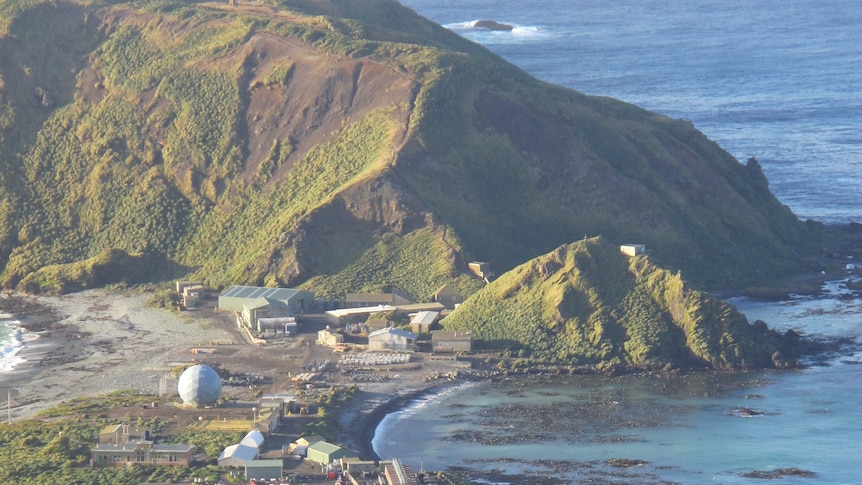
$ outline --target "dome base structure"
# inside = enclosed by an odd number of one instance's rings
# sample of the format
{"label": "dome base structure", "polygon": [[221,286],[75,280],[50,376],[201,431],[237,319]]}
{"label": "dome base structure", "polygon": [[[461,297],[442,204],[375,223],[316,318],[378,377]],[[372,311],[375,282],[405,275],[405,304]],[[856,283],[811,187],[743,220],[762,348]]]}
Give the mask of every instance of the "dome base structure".
{"label": "dome base structure", "polygon": [[182,401],[184,406],[198,408],[215,404],[221,395],[222,387],[221,380],[218,374],[212,368],[205,365],[198,364],[188,368],[181,375],[178,382],[178,392]]}

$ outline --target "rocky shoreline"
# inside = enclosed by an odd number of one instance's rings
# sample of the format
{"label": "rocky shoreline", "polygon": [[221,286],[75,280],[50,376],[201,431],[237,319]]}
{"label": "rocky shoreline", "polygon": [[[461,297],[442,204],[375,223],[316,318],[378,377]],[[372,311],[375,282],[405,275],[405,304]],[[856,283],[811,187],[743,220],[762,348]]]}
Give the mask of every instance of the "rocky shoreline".
{"label": "rocky shoreline", "polygon": [[[518,386],[536,383],[538,379],[550,381],[570,377],[621,382],[642,377],[662,379],[669,382],[685,382],[704,389],[700,395],[706,397],[721,394],[733,389],[732,383],[717,384],[734,375],[744,376],[750,374],[749,370],[718,370],[704,369],[682,370],[647,370],[627,367],[599,368],[592,366],[550,366],[542,365],[514,370],[483,370],[454,372],[441,382],[433,381],[396,393],[362,391],[354,397],[355,404],[343,410],[339,417],[342,427],[343,444],[359,453],[361,457],[376,460],[384,458],[377,455],[372,444],[379,425],[387,415],[406,409],[413,403],[468,381],[476,381],[490,383],[503,381],[517,392]],[[588,399],[573,406],[573,413],[565,418],[570,422],[582,422],[579,433],[604,435],[613,440],[619,439],[608,429],[624,430],[631,427],[662,427],[665,419],[684,410],[659,406],[651,410],[639,409],[622,412],[620,402]],[[479,430],[463,436],[453,435],[452,440],[491,445],[517,444],[553,439],[558,430],[552,425],[546,429],[537,426],[548,415],[563,416],[561,409],[547,409],[532,406],[515,409],[496,409],[491,414],[508,423],[504,428],[521,431],[510,436],[482,434]],[[558,464],[551,468],[577,469],[594,476],[614,474],[649,483],[656,477],[643,469],[645,464],[636,458],[616,457],[608,461]],[[854,340],[823,337],[811,342],[806,348],[810,352],[808,362],[800,367],[816,366],[838,354],[843,354],[862,348],[862,344]],[[727,416],[748,417],[775,413],[743,407],[725,410]],[[469,480],[474,473],[463,467],[455,467],[448,471]],[[515,478],[504,474],[499,477],[513,483],[536,483],[537,475],[525,481],[510,481]],[[769,385],[767,381],[756,379],[746,381],[746,386]],[[763,478],[756,472],[752,472],[752,477]],[[807,477],[808,471],[795,476]],[[530,433],[523,432],[529,426]]]}
{"label": "rocky shoreline", "polygon": [[[575,446],[593,443],[627,443],[641,429],[672,428],[674,419],[690,411],[681,403],[654,401],[630,401],[622,394],[609,391],[596,394],[590,392],[580,399],[548,404],[539,403],[492,406],[483,411],[481,421],[494,429],[476,429],[461,415],[469,410],[456,405],[445,406],[444,420],[454,425],[463,422],[465,433],[454,433],[449,437],[455,446],[517,446],[564,440]],[[668,483],[664,476],[666,466],[634,456],[621,455],[589,460],[536,459],[516,456],[504,458],[475,458],[430,471],[442,471],[467,483],[556,484],[561,475],[579,476],[588,483],[603,483],[610,477],[626,480],[630,483],[658,484]],[[771,385],[769,378],[751,376],[737,380],[732,376],[744,377],[748,372],[711,371],[700,371],[610,376],[597,374],[576,376],[587,380],[581,387],[589,388],[604,385],[621,389],[632,387],[644,377],[664,384],[662,394],[680,392],[689,397],[701,398],[722,396],[732,391]],[[405,457],[378,456],[371,445],[381,421],[388,415],[410,407],[416,401],[428,398],[464,381],[454,381],[387,397],[363,393],[355,397],[365,406],[344,431],[353,438],[344,443],[365,458],[377,460]],[[793,466],[770,470],[733,471],[739,477],[757,479],[773,479],[787,477],[809,478],[816,476],[816,472]],[[719,411],[730,419],[760,417],[764,419],[780,415],[777,411],[742,407]],[[509,393],[517,397],[524,390],[542,380],[530,375],[521,375],[504,379]],[[543,377],[548,383],[573,382],[568,376],[548,374]],[[744,399],[758,399],[757,394],[747,394]],[[563,428],[566,439],[559,436]],[[357,408],[347,412],[357,414]],[[560,421],[567,423],[561,429]],[[521,471],[512,474],[513,468]]]}

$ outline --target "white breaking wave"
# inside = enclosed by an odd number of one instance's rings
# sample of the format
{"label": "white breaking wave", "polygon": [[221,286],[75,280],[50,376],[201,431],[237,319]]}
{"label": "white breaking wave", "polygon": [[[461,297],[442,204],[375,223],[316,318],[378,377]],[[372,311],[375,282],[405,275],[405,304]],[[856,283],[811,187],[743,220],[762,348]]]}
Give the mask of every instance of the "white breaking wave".
{"label": "white breaking wave", "polygon": [[430,404],[434,404],[448,399],[450,395],[469,389],[479,384],[478,382],[465,381],[452,386],[446,387],[438,391],[413,401],[403,408],[388,414],[379,422],[371,441],[372,448],[377,452],[380,448],[379,437],[385,435],[388,429],[396,425],[397,422],[408,419],[422,409]]}
{"label": "white breaking wave", "polygon": [[17,366],[27,361],[18,354],[26,347],[26,342],[36,339],[38,336],[29,334],[19,327],[20,321],[12,320],[1,324],[4,328],[0,329],[0,372],[11,372]]}
{"label": "white breaking wave", "polygon": [[492,44],[521,43],[531,41],[541,41],[549,39],[554,36],[548,31],[538,26],[524,25],[503,21],[499,21],[499,24],[510,25],[514,28],[510,31],[502,30],[491,30],[475,26],[479,20],[469,20],[471,21],[453,22],[442,26],[465,37],[475,42],[483,44],[489,43]]}
{"label": "white breaking wave", "polygon": [[25,361],[17,355],[23,347],[23,340],[20,329],[11,329],[6,338],[0,344],[0,372],[8,372],[14,369],[14,367]]}
{"label": "white breaking wave", "polygon": [[461,30],[471,30],[475,28],[475,25],[478,20],[474,20],[470,21],[458,22],[442,25],[447,29],[456,31]]}

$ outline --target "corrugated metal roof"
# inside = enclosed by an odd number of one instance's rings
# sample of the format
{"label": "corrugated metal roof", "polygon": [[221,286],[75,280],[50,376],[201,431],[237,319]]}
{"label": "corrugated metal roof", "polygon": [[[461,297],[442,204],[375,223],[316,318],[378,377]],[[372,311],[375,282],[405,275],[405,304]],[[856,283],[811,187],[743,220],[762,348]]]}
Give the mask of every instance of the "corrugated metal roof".
{"label": "corrugated metal roof", "polygon": [[422,311],[417,313],[411,321],[411,324],[426,324],[430,325],[435,321],[439,314],[439,312],[433,311]]}
{"label": "corrugated metal roof", "polygon": [[435,292],[434,292],[433,296],[437,297],[442,296],[460,296],[460,293],[450,284],[447,283],[442,286]]}
{"label": "corrugated metal roof", "polygon": [[103,428],[100,432],[100,434],[104,434],[113,433],[118,430],[122,428],[125,424],[112,424],[114,425],[109,425]]}
{"label": "corrugated metal roof", "polygon": [[114,444],[99,444],[92,448],[93,451],[134,451],[136,448],[137,442],[128,442],[120,445]]}
{"label": "corrugated metal roof", "polygon": [[325,441],[322,436],[314,434],[314,435],[303,436],[297,439],[297,444],[301,440],[302,440],[309,445],[313,444],[318,442]]}
{"label": "corrugated metal roof", "polygon": [[336,317],[344,317],[354,315],[359,315],[380,312],[386,312],[396,310],[396,307],[387,305],[380,305],[376,306],[340,309],[326,311],[326,314]]}
{"label": "corrugated metal roof", "polygon": [[320,441],[315,443],[308,446],[308,449],[327,454],[332,454],[337,452],[343,449],[336,445],[329,443],[325,441]]}
{"label": "corrugated metal roof", "polygon": [[397,305],[397,309],[402,312],[423,311],[441,311],[446,308],[442,303],[436,302],[428,302],[426,303],[417,303],[409,304]]}
{"label": "corrugated metal roof", "polygon": [[150,441],[130,441],[120,445],[112,444],[99,444],[92,448],[93,451],[134,451],[139,444],[152,444],[151,452],[184,452],[192,450],[195,446],[188,444],[154,444]]}
{"label": "corrugated metal roof", "polygon": [[184,452],[193,450],[195,446],[188,444],[156,444],[153,448],[152,452]]}
{"label": "corrugated metal roof", "polygon": [[263,297],[259,297],[249,301],[243,305],[244,308],[250,310],[269,307],[270,305],[270,300]]}
{"label": "corrugated metal roof", "polygon": [[281,301],[287,301],[300,292],[305,290],[289,288],[273,288],[245,286],[231,286],[219,296],[251,299],[264,298]]}
{"label": "corrugated metal roof", "polygon": [[284,464],[283,459],[266,459],[264,460],[254,460],[248,462],[244,465],[246,469],[253,468],[260,468],[277,467],[281,468]]}
{"label": "corrugated metal roof", "polygon": [[389,333],[403,338],[415,340],[418,336],[417,334],[405,330],[392,327],[387,327],[382,329],[374,331],[368,335],[369,338]]}
{"label": "corrugated metal roof", "polygon": [[453,331],[442,330],[438,331],[432,331],[432,341],[445,340],[452,340],[465,341],[472,340],[472,335],[470,331]]}

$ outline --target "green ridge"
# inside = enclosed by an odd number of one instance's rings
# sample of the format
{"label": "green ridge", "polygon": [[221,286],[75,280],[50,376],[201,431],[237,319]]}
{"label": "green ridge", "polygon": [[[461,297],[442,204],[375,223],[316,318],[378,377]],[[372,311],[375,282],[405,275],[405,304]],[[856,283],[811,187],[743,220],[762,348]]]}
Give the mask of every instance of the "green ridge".
{"label": "green ridge", "polygon": [[514,268],[471,297],[441,323],[449,330],[471,330],[480,347],[505,350],[519,357],[527,357],[536,362],[570,365],[618,366],[649,369],[702,367],[718,369],[756,368],[793,365],[793,352],[788,339],[767,329],[763,322],[748,323],[745,317],[731,306],[689,286],[678,272],[674,273],[656,266],[647,255],[628,257],[602,238],[593,238],[563,246]]}

